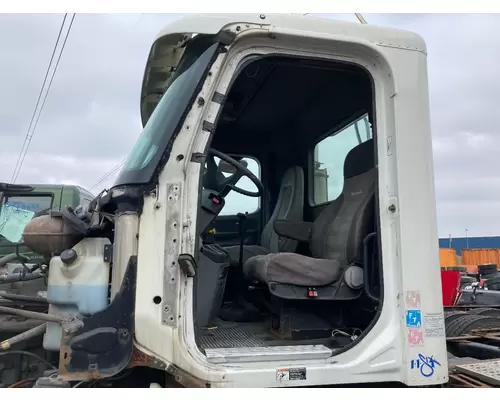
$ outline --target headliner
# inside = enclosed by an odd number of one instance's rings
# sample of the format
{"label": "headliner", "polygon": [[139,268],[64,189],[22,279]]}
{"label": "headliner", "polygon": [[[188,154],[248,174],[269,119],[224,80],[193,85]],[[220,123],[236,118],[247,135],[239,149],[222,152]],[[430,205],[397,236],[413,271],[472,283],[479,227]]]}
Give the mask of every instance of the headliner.
{"label": "headliner", "polygon": [[246,66],[241,72],[230,89],[227,99],[217,125],[211,146],[226,153],[244,153],[249,155],[261,153],[264,148],[274,147],[275,151],[290,151],[296,148],[300,149],[307,145],[312,145],[338,128],[371,111],[373,98],[371,79],[367,72],[357,66],[314,60],[307,60],[273,56],[260,59]]}

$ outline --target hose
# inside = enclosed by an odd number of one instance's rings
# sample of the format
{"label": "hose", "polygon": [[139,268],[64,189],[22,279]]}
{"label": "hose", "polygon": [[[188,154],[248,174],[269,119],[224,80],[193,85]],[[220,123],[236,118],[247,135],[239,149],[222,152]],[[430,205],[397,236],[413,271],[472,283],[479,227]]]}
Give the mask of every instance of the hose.
{"label": "hose", "polygon": [[14,320],[4,320],[0,318],[0,333],[11,333],[15,334],[19,332],[23,332],[31,329],[40,325],[40,321],[31,319],[26,320],[22,321]]}
{"label": "hose", "polygon": [[11,253],[0,258],[0,267],[2,267],[11,262],[12,261],[16,260],[18,257],[19,256],[15,253]]}
{"label": "hose", "polygon": [[42,272],[38,271],[33,272],[25,273],[22,271],[14,273],[0,275],[0,284],[12,283],[22,281],[26,281],[44,278],[45,276]]}
{"label": "hose", "polygon": [[8,300],[16,301],[29,302],[33,303],[48,304],[47,300],[48,299],[31,296],[22,295],[16,294],[12,294],[5,291],[0,291],[0,298],[2,298]]}
{"label": "hose", "polygon": [[62,323],[65,319],[65,318],[53,315],[42,313],[24,310],[11,308],[10,307],[0,306],[0,314],[16,315],[17,316],[49,322]]}
{"label": "hose", "polygon": [[33,378],[28,378],[15,383],[7,387],[10,388],[26,388],[29,384],[33,384],[35,383],[37,379]]}
{"label": "hose", "polygon": [[19,343],[30,339],[44,333],[46,329],[46,323],[43,323],[38,326],[29,330],[12,337],[1,342],[0,343],[0,350],[6,351],[10,349],[14,345]]}
{"label": "hose", "polygon": [[[0,297],[0,306],[3,306],[16,309],[22,309],[44,313],[46,312],[48,308],[48,304],[34,303],[30,303],[26,302],[18,301],[7,300]],[[1,324],[0,326],[0,331],[1,329]]]}

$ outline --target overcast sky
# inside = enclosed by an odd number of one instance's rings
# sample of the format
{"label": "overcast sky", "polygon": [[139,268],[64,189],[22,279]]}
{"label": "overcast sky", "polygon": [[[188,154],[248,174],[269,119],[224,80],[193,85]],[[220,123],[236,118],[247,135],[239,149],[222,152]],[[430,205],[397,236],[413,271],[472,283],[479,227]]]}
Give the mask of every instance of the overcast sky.
{"label": "overcast sky", "polygon": [[[500,15],[386,14],[382,15],[364,14],[369,23],[390,26],[415,31],[424,37],[428,46],[428,52],[438,214],[440,236],[464,236],[465,228],[469,229],[469,236],[500,235],[500,135],[496,118],[500,107]],[[182,16],[169,14],[129,14],[125,15],[77,14],[47,101],[17,183],[75,183],[88,188],[127,156],[140,132],[139,103],[141,81],[147,55],[154,36],[165,24]],[[1,14],[0,19],[0,47],[3,53],[0,69],[0,134],[2,138],[0,150],[0,181],[10,181],[29,123],[59,29],[63,15],[13,15]],[[92,190],[96,192],[113,183],[114,175]],[[327,14],[332,18],[355,20],[353,15]]]}

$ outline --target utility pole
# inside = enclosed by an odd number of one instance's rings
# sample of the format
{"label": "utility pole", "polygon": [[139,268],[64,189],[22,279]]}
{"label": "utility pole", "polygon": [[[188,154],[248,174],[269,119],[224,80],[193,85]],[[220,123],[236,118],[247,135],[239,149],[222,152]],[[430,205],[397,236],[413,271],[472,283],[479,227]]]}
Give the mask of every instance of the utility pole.
{"label": "utility pole", "polygon": [[467,250],[469,248],[468,235],[468,230],[469,229],[465,228],[466,242],[466,246]]}

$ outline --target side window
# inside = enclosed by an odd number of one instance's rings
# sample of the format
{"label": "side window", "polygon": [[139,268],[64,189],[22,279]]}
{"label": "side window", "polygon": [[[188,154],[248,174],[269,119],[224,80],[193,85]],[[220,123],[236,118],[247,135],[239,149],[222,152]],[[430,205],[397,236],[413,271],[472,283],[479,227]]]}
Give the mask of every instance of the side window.
{"label": "side window", "polygon": [[341,195],[343,189],[344,181],[343,167],[346,157],[350,150],[373,137],[367,114],[351,124],[332,134],[316,144],[314,151],[314,162],[313,171],[314,171],[312,196],[313,205],[318,205],[335,200]]}
{"label": "side window", "polygon": [[[232,191],[225,197],[225,205],[219,216],[226,216],[235,215],[239,213],[244,213],[248,212],[250,214],[256,212],[260,207],[260,197],[249,197],[233,191]],[[241,161],[247,164],[247,168],[258,178],[261,179],[261,170],[260,165],[256,159],[249,157],[244,157]],[[237,187],[254,192],[258,189],[255,186],[248,177],[245,176],[240,179],[236,185]],[[231,172],[223,172],[226,177],[230,176]],[[216,158],[216,162],[219,163],[220,159]]]}

